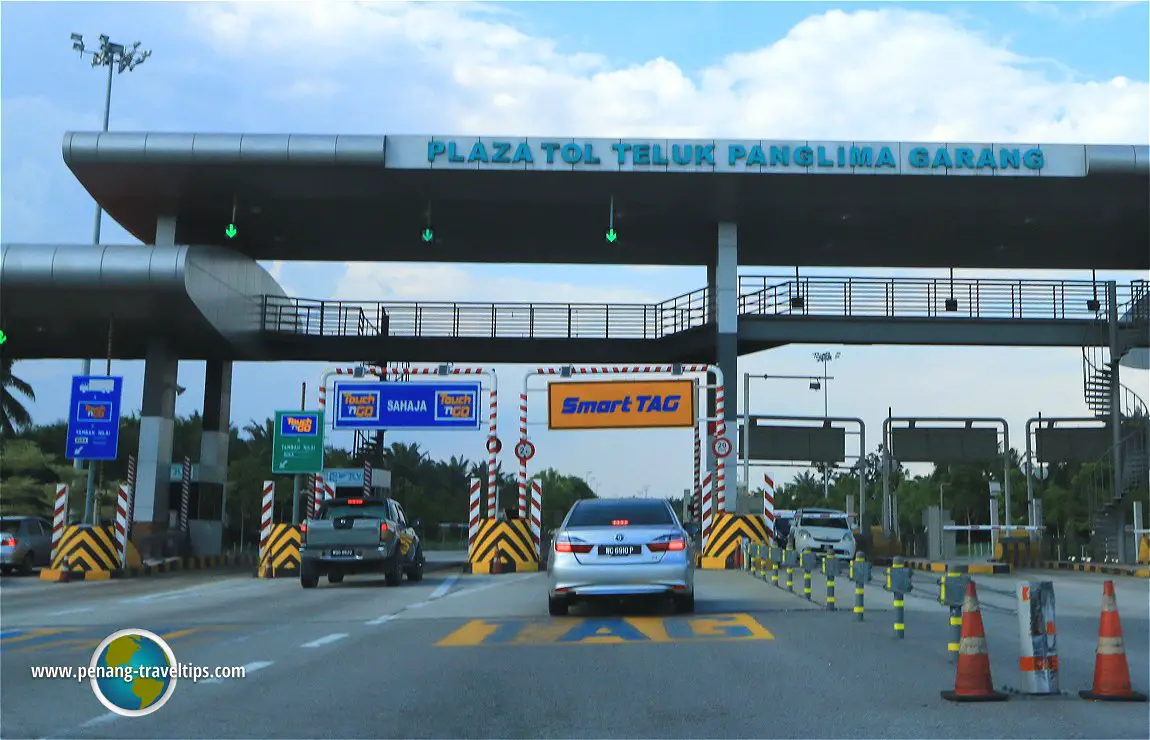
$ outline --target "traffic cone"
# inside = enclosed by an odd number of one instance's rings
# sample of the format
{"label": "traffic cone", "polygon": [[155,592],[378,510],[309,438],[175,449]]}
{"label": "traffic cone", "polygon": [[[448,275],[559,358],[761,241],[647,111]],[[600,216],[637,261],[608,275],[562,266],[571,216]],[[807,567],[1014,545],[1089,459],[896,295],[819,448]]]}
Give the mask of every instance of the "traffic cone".
{"label": "traffic cone", "polygon": [[1009,698],[1007,694],[994,690],[985,633],[979,607],[975,584],[971,579],[967,584],[963,606],[962,619],[962,627],[954,691],[939,692],[945,700],[956,702],[977,702],[1004,701]]}
{"label": "traffic cone", "polygon": [[1148,696],[1132,690],[1129,668],[1125,652],[1121,625],[1117,606],[1113,580],[1104,581],[1101,615],[1093,686],[1091,690],[1084,690],[1079,692],[1081,698],[1092,700],[1111,701],[1144,702],[1148,700]]}
{"label": "traffic cone", "polygon": [[491,562],[489,572],[493,575],[502,573],[502,555],[501,550],[497,547]]}

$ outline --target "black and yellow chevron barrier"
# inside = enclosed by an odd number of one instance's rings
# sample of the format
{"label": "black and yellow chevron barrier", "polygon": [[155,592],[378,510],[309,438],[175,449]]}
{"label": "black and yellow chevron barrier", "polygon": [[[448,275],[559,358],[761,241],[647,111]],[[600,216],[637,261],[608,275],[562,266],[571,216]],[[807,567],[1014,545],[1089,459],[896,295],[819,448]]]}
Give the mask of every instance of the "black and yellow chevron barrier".
{"label": "black and yellow chevron barrier", "polygon": [[[64,530],[50,566],[40,571],[40,580],[58,582],[68,580],[108,580],[119,575],[122,571],[113,528],[109,526],[69,525]],[[140,556],[135,546],[129,543],[127,561],[129,568],[137,568],[141,566]]]}
{"label": "black and yellow chevron barrier", "polygon": [[527,520],[516,519],[505,521],[489,519],[482,521],[468,558],[467,572],[474,574],[491,574],[493,561],[499,560],[498,573],[535,572],[539,570],[539,562]]}
{"label": "black and yellow chevron barrier", "polygon": [[743,538],[748,539],[751,543],[768,544],[768,532],[764,516],[755,514],[744,515],[721,512],[715,515],[712,531],[701,557],[701,568],[706,569],[735,569],[735,555]]}
{"label": "black and yellow chevron barrier", "polygon": [[298,526],[287,524],[274,524],[270,535],[267,550],[258,565],[257,574],[259,578],[298,577],[300,569],[300,558],[301,532]]}
{"label": "black and yellow chevron barrier", "polygon": [[129,541],[126,568],[121,568],[115,545],[114,530],[110,527],[94,527],[82,525],[73,525],[66,528],[61,538],[57,553],[50,566],[40,570],[40,580],[55,582],[106,580],[130,578],[182,571],[197,570],[253,565],[256,559],[249,555],[226,555],[180,558],[157,564],[143,564],[136,546]]}
{"label": "black and yellow chevron barrier", "polygon": [[1143,565],[1127,566],[1111,564],[1056,561],[1034,560],[1025,560],[1015,564],[1016,568],[1061,570],[1110,575],[1150,578],[1150,568]]}

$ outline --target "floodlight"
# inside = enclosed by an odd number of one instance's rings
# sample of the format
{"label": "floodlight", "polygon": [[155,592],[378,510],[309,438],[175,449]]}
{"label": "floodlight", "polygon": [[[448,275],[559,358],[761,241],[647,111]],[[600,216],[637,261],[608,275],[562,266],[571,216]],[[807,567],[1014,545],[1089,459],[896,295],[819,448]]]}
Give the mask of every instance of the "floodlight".
{"label": "floodlight", "polygon": [[818,391],[821,387],[820,381],[816,380],[811,380],[809,388],[814,391]]}

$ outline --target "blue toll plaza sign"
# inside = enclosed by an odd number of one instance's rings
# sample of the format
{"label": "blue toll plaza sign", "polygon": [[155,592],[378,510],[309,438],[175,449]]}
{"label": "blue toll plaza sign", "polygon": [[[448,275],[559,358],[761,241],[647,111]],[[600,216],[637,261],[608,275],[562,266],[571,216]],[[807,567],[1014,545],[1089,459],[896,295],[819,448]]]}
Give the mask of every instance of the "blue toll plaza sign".
{"label": "blue toll plaza sign", "polygon": [[66,458],[74,460],[113,460],[117,457],[122,388],[122,378],[107,376],[73,376],[68,421],[68,432]]}
{"label": "blue toll plaza sign", "polygon": [[412,383],[378,382],[336,383],[333,428],[337,429],[476,430],[480,428],[481,383],[475,382],[416,382]]}

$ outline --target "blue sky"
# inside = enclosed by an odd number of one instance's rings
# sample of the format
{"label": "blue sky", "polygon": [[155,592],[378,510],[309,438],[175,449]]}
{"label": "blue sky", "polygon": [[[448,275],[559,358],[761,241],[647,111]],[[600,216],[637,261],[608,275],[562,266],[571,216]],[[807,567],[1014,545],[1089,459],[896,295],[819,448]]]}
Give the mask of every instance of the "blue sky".
{"label": "blue sky", "polygon": [[[344,2],[270,3],[6,3],[0,9],[1,237],[5,242],[84,243],[90,240],[92,201],[60,162],[62,132],[99,129],[103,90],[101,75],[70,52],[69,32],[142,42],[155,53],[138,71],[116,77],[111,127],[120,130],[359,133],[650,135],[1078,143],[1147,143],[1149,136],[1147,3],[968,4],[680,3],[535,3],[372,7]],[[832,415],[860,416],[876,431],[889,406],[899,415],[1005,415],[1020,433],[1026,418],[1036,415],[1084,416],[1078,350],[847,347],[833,367],[829,398]],[[291,294],[321,298],[424,300],[659,300],[703,286],[703,269],[282,263],[269,266]],[[536,429],[537,462],[586,476],[605,494],[675,493],[690,485],[690,432],[549,433]],[[297,403],[301,381],[313,389],[323,364],[237,365],[232,418],[239,424]],[[19,373],[37,386],[36,419],[62,418],[68,381],[78,362],[23,362]],[[752,395],[754,413],[821,415],[823,398],[804,387],[762,383]],[[788,347],[742,359],[740,372],[801,374],[817,372],[809,347]],[[437,456],[483,457],[480,435],[441,433],[390,438],[419,440]],[[201,406],[203,365],[182,363],[180,414]],[[125,374],[127,407],[139,406],[141,363],[115,362],[113,372]],[[516,409],[507,402],[500,423],[505,442],[516,436]],[[106,218],[103,242],[128,244],[132,239]],[[518,389],[523,368],[500,368],[503,389]],[[1126,382],[1146,394],[1146,373],[1129,372]],[[743,274],[786,273],[787,268],[747,266]]]}

